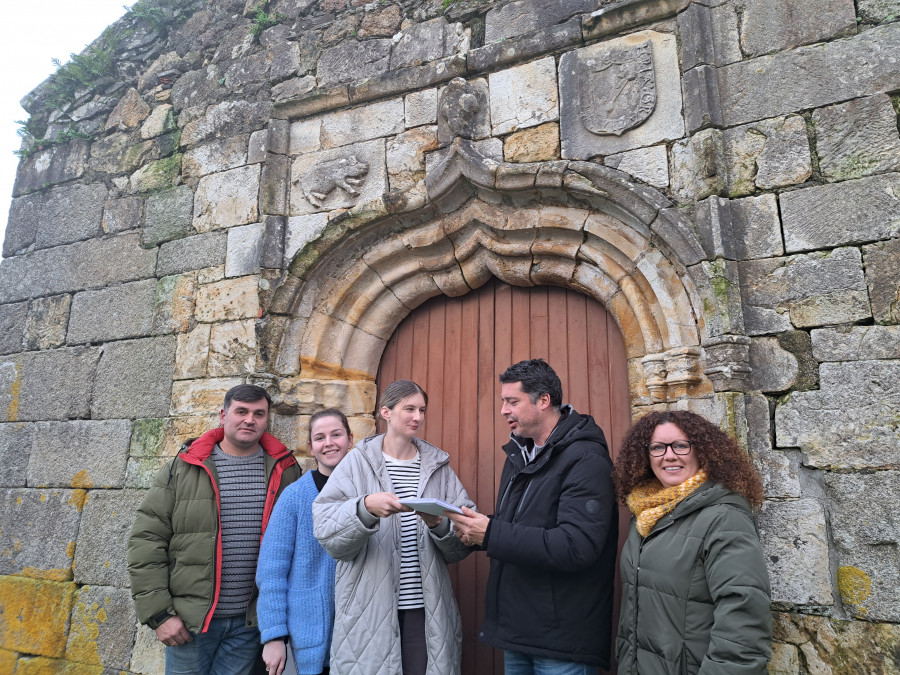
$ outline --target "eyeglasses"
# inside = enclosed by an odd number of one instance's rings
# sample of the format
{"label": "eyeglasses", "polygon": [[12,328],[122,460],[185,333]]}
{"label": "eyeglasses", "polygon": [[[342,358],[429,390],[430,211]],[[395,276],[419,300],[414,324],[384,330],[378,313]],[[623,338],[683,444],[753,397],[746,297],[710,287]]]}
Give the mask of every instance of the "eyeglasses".
{"label": "eyeglasses", "polygon": [[658,457],[664,456],[669,448],[677,455],[685,455],[691,452],[692,444],[690,441],[677,441],[670,443],[663,443],[659,442],[651,443],[648,446],[649,456]]}

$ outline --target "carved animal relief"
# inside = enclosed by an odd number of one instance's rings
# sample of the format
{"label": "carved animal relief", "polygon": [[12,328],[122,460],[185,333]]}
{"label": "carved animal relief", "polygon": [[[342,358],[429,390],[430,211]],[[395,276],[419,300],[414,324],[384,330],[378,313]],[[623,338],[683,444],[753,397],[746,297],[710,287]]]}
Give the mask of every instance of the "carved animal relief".
{"label": "carved animal relief", "polygon": [[583,100],[583,106],[580,113],[582,123],[587,130],[599,135],[619,135],[638,126],[649,118],[656,106],[657,96],[651,41],[631,47],[613,47],[599,55],[580,62],[578,66],[578,77],[582,91],[590,92]]}
{"label": "carved animal relief", "polygon": [[321,161],[300,178],[293,180],[294,184],[300,184],[308,201],[315,206],[321,208],[330,193],[338,187],[355,198],[359,195],[358,188],[365,182],[370,166],[353,155]]}

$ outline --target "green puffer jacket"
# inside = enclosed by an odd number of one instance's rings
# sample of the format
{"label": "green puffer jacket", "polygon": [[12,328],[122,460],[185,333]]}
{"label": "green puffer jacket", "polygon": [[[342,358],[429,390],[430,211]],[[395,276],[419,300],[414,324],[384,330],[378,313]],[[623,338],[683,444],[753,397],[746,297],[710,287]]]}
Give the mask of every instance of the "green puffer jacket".
{"label": "green puffer jacket", "polygon": [[[132,595],[139,621],[154,629],[170,617],[177,614],[191,633],[205,632],[214,613],[220,587],[221,567],[221,534],[219,530],[219,494],[218,479],[212,454],[214,446],[224,438],[221,426],[206,433],[162,467],[139,507],[130,535],[127,552]],[[268,487],[262,525],[264,531],[276,499],[286,487],[300,476],[300,468],[290,451],[272,435],[265,433],[259,441],[265,452],[265,472]],[[247,612],[247,625],[256,625],[255,593]]]}
{"label": "green puffer jacket", "polygon": [[622,600],[616,649],[620,675],[685,675],[692,674],[765,675],[770,654],[772,633],[768,573],[749,505],[741,495],[709,481],[657,522],[650,534],[642,540],[632,519],[629,535],[621,556]]}

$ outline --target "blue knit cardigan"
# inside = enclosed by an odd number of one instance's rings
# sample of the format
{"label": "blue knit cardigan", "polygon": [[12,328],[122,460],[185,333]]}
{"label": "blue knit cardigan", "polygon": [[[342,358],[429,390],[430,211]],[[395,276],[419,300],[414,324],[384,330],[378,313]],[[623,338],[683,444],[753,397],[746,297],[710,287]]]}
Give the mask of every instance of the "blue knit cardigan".
{"label": "blue knit cardigan", "polygon": [[310,471],[286,488],[276,504],[261,544],[256,580],[259,591],[257,613],[262,643],[290,634],[299,673],[303,675],[319,674],[328,663],[334,618],[334,584],[336,563],[325,551],[313,535],[311,504],[319,494]]}

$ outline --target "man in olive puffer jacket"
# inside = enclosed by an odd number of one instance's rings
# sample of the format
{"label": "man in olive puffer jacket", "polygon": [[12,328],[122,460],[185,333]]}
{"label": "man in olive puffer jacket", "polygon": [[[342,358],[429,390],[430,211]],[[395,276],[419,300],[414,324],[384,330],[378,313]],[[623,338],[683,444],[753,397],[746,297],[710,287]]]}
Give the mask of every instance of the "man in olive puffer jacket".
{"label": "man in olive puffer jacket", "polygon": [[251,672],[260,644],[255,612],[256,595],[255,572],[260,541],[273,506],[281,491],[300,476],[300,469],[290,450],[265,431],[271,399],[265,390],[254,385],[240,385],[228,391],[220,415],[221,426],[202,435],[162,467],[139,508],[128,543],[128,567],[138,620],[155,630],[158,639],[166,645],[166,672],[200,675],[212,672],[239,675]]}

